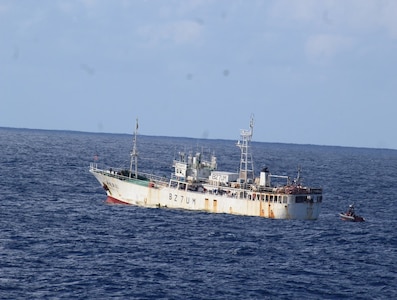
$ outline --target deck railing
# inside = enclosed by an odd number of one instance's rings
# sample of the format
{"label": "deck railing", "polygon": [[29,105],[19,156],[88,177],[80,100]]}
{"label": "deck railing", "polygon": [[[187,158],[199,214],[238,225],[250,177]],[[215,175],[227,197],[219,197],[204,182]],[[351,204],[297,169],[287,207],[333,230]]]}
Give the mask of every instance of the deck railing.
{"label": "deck railing", "polygon": [[104,175],[116,178],[123,180],[127,180],[134,179],[132,180],[153,181],[154,181],[166,183],[170,182],[168,178],[152,174],[141,172],[138,173],[139,178],[137,179],[135,178],[135,174],[133,171],[131,174],[131,178],[130,176],[126,176],[121,174],[122,171],[125,171],[125,169],[119,169],[107,168],[109,169],[98,168],[98,167],[97,163],[91,163],[90,166],[90,170],[94,172],[98,172]]}

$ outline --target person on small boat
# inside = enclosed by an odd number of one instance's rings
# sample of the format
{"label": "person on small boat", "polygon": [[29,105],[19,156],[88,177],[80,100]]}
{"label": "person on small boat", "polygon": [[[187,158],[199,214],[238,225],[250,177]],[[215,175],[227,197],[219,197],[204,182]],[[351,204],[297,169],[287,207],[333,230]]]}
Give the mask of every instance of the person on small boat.
{"label": "person on small boat", "polygon": [[350,216],[354,216],[355,215],[354,206],[352,203],[350,206],[349,204],[349,208],[346,214],[346,215]]}

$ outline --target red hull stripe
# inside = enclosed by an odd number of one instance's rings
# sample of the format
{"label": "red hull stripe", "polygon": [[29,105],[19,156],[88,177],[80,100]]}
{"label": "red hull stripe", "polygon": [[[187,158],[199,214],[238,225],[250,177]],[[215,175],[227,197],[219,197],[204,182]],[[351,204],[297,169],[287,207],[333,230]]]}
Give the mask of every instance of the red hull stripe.
{"label": "red hull stripe", "polygon": [[106,200],[106,203],[111,204],[128,204],[128,203],[121,201],[110,196],[108,196]]}

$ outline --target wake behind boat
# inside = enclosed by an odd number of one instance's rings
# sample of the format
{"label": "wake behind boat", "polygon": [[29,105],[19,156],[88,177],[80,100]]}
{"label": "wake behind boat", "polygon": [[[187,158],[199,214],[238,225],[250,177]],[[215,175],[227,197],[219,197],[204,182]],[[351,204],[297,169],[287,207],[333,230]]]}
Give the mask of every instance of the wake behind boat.
{"label": "wake behind boat", "polygon": [[[322,203],[322,189],[302,185],[299,170],[296,180],[291,180],[289,176],[272,175],[268,168],[261,170],[259,177],[255,178],[250,144],[253,133],[253,120],[251,117],[250,130],[241,130],[240,139],[237,144],[241,152],[239,172],[218,171],[216,156],[211,156],[210,160],[205,160],[202,153],[190,154],[180,153],[178,159],[173,162],[174,173],[167,179],[151,174],[138,173],[137,136],[138,122],[134,134],[134,141],[129,170],[119,170],[111,168],[101,169],[95,161],[90,166],[90,171],[104,188],[108,196],[107,201],[113,203],[122,203],[148,207],[166,207],[171,208],[204,211],[212,213],[222,213],[280,219],[314,220],[318,218]],[[282,184],[273,184],[273,179],[286,181]]]}

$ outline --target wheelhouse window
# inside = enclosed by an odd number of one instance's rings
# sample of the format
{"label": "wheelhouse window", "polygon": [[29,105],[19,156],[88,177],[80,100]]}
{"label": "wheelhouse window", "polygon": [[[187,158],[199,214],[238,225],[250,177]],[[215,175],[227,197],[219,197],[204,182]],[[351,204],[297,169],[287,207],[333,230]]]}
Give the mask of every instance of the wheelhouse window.
{"label": "wheelhouse window", "polygon": [[307,199],[307,197],[305,196],[296,196],[295,198],[295,202],[298,203],[302,203],[306,201]]}

